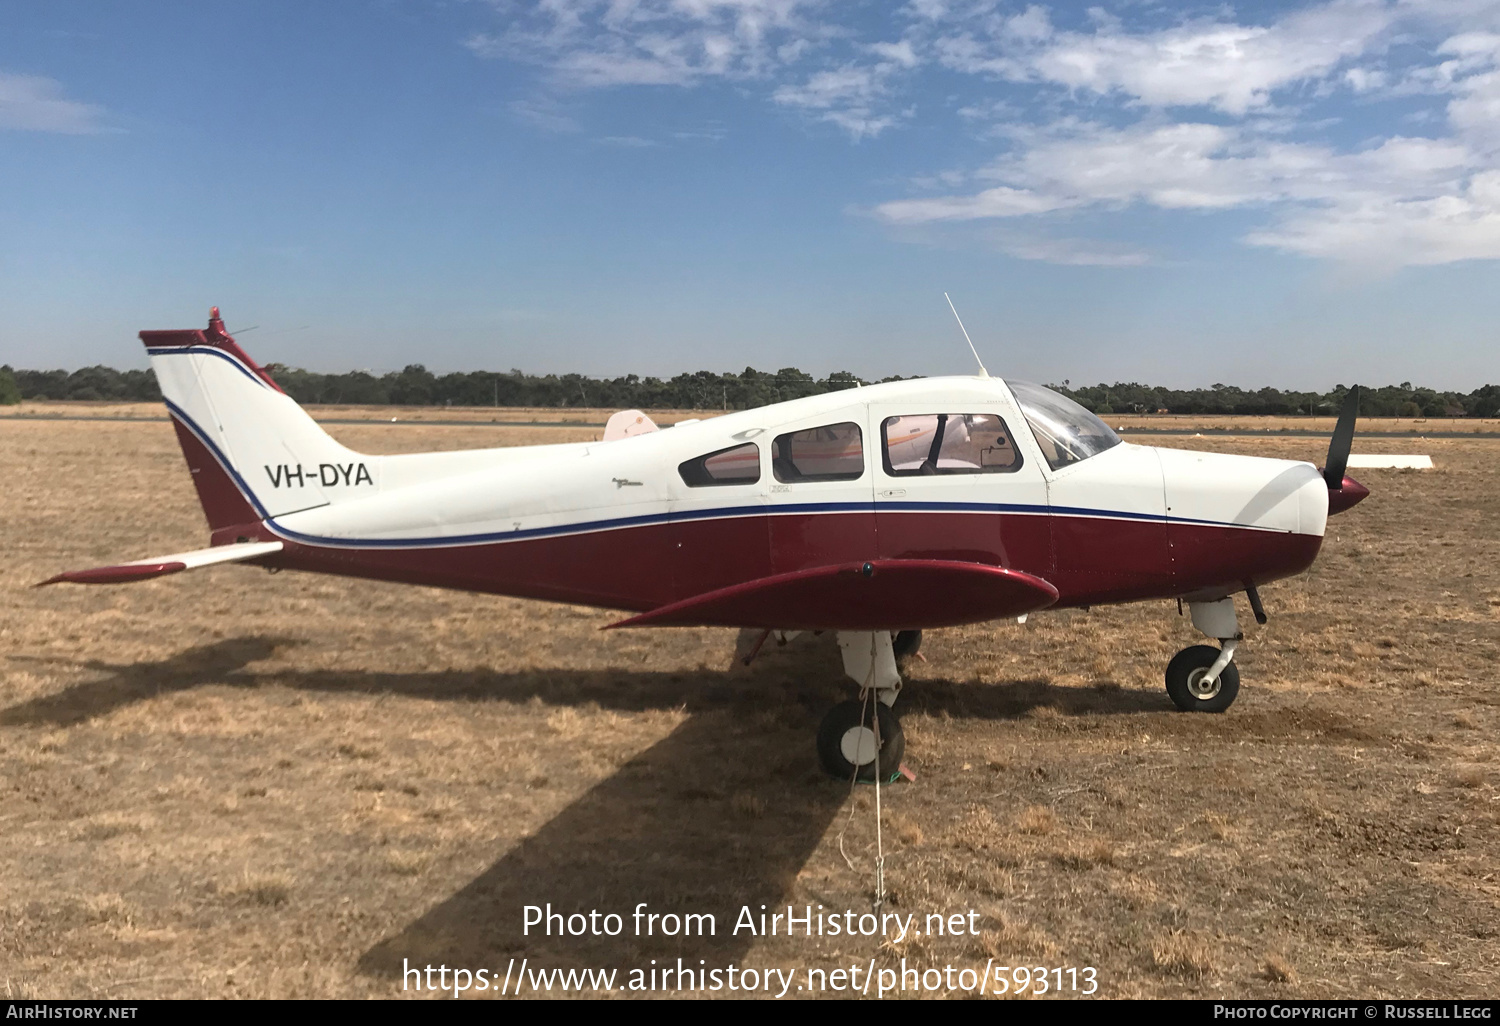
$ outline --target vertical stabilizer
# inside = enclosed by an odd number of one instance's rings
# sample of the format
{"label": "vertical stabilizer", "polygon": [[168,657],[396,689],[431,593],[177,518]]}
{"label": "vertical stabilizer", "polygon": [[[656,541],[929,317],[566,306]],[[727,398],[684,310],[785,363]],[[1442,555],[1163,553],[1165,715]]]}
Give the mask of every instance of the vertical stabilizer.
{"label": "vertical stabilizer", "polygon": [[148,351],[211,528],[217,533],[224,529],[377,492],[380,461],[349,450],[329,437],[226,332],[216,306],[205,330],[141,331],[140,336]]}

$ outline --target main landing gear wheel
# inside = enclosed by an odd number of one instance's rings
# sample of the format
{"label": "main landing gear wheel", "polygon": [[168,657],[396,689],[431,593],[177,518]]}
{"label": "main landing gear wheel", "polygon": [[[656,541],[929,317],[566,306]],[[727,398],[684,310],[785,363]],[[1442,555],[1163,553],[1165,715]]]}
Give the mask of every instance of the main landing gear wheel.
{"label": "main landing gear wheel", "polygon": [[[849,700],[835,705],[823,719],[817,734],[818,753],[825,771],[835,778],[872,782],[878,778],[887,782],[898,772],[904,752],[904,735],[898,718],[884,703],[873,699],[869,701]],[[878,721],[880,747],[877,761],[875,728]]]}
{"label": "main landing gear wheel", "polygon": [[1167,692],[1174,704],[1182,711],[1211,712],[1223,712],[1235,701],[1239,688],[1239,673],[1232,661],[1224,666],[1217,679],[1210,683],[1205,683],[1207,672],[1220,655],[1220,649],[1207,645],[1198,645],[1183,649],[1169,663],[1165,676]]}
{"label": "main landing gear wheel", "polygon": [[922,630],[907,630],[895,633],[892,640],[894,656],[898,659],[907,658],[916,654],[922,644]]}

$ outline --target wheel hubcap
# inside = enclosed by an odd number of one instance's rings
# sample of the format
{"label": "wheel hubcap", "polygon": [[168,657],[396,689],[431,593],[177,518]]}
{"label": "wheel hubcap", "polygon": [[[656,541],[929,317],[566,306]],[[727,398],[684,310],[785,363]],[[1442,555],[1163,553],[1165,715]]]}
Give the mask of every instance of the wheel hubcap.
{"label": "wheel hubcap", "polygon": [[1205,681],[1208,671],[1208,666],[1192,670],[1188,678],[1187,685],[1189,693],[1199,700],[1208,700],[1217,696],[1221,688],[1222,674],[1210,683]]}
{"label": "wheel hubcap", "polygon": [[840,739],[840,749],[843,756],[852,766],[860,767],[875,760],[877,749],[874,731],[862,725],[849,728]]}

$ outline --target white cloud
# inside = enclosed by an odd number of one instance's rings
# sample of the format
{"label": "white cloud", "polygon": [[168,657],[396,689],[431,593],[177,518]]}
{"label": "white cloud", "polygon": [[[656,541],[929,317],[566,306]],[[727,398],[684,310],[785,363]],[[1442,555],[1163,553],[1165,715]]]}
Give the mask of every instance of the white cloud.
{"label": "white cloud", "polygon": [[[1500,4],[1334,0],[1259,26],[1217,20],[1131,33],[1117,18],[1094,15],[1094,32],[1061,32],[1028,8],[1028,37],[1008,18],[977,19],[943,11],[944,32],[932,45],[946,67],[983,76],[1118,101],[1112,108],[1132,122],[1121,126],[1051,114],[1043,119],[996,118],[1010,151],[975,177],[985,188],[886,202],[874,208],[879,219],[902,226],[987,219],[1044,228],[1066,212],[1135,208],[1259,211],[1266,222],[1242,241],[1303,256],[1390,267],[1500,257]],[[1279,91],[1296,89],[1300,96],[1358,95],[1366,102],[1415,93],[1447,98],[1445,126],[1426,116],[1435,138],[1402,136],[1394,126],[1417,121],[1407,111],[1391,119],[1391,128],[1350,149],[1318,138],[1340,119],[1315,121],[1276,104]],[[1056,244],[1036,234],[1001,246],[1013,255],[1069,264],[1088,243]],[[1429,60],[1393,70],[1386,45],[1399,35],[1405,61],[1425,37]],[[1212,109],[1218,116],[1170,120],[1170,112],[1193,106]],[[983,121],[984,102],[961,109],[960,115]]]}
{"label": "white cloud", "polygon": [[839,68],[817,72],[801,84],[780,86],[771,96],[780,105],[817,113],[818,118],[841,127],[854,139],[876,136],[899,121],[898,112],[877,112],[876,107],[890,91],[889,79],[903,66],[894,61],[868,65],[849,64]]}
{"label": "white cloud", "polygon": [[538,129],[559,134],[577,132],[582,129],[573,118],[562,110],[559,104],[554,100],[545,97],[539,99],[511,101],[506,107],[513,117]]}
{"label": "white cloud", "polygon": [[905,68],[915,68],[920,62],[910,40],[904,39],[896,43],[874,43],[868,48],[870,52],[885,60],[899,65]]}
{"label": "white cloud", "polygon": [[60,83],[50,78],[38,76],[0,73],[0,129],[15,129],[67,134],[89,134],[102,131],[103,107],[71,100],[64,97]]}
{"label": "white cloud", "polygon": [[800,86],[783,85],[773,93],[773,99],[780,104],[823,110],[838,105],[854,103],[867,103],[883,90],[882,75],[877,66],[850,66],[816,73]]}
{"label": "white cloud", "polygon": [[777,49],[787,45],[795,55],[812,26],[805,24],[800,11],[815,5],[814,0],[547,0],[518,10],[507,4],[495,4],[509,23],[499,32],[471,34],[465,45],[478,56],[521,60],[549,67],[556,84],[577,89],[625,85],[688,85],[710,78],[756,78],[783,60]]}
{"label": "white cloud", "polygon": [[1129,33],[1114,18],[1095,19],[1097,27],[1093,33],[1055,31],[1044,10],[1033,6],[1021,15],[977,24],[962,20],[935,44],[943,63],[954,70],[1023,82],[1039,82],[1102,95],[1115,94],[1151,107],[1208,106],[1237,115],[1266,105],[1276,90],[1326,75],[1344,61],[1361,54],[1396,18],[1396,7],[1381,0],[1337,0],[1296,13],[1267,26],[1203,20],[1150,32]]}
{"label": "white cloud", "polygon": [[1138,267],[1153,263],[1149,254],[1129,246],[1114,246],[1097,241],[1065,238],[1010,238],[1000,237],[996,243],[1003,252],[1022,259],[1073,266]]}
{"label": "white cloud", "polygon": [[1444,264],[1469,259],[1500,260],[1500,171],[1487,171],[1475,175],[1454,193],[1430,198],[1404,198],[1387,194],[1359,195],[1331,202],[1328,207],[1285,217],[1276,227],[1250,233],[1246,241],[1302,255],[1386,267]]}
{"label": "white cloud", "polygon": [[1080,205],[1081,201],[1058,195],[1049,196],[1029,189],[998,186],[970,196],[953,196],[893,201],[882,204],[876,209],[879,216],[894,224],[923,224],[935,222],[1015,217],[1050,212]]}
{"label": "white cloud", "polygon": [[1500,150],[1500,34],[1475,32],[1457,35],[1445,41],[1438,53],[1455,55],[1456,59],[1438,64],[1433,80],[1442,82],[1443,90],[1452,94],[1447,110],[1449,121],[1460,133]]}
{"label": "white cloud", "polygon": [[[1227,6],[1211,17],[1185,18],[1166,5],[1072,8],[975,0],[911,0],[899,9],[853,8],[826,0],[545,0],[524,4],[492,0],[503,19],[498,30],[467,41],[475,54],[538,64],[550,93],[633,86],[691,88],[711,82],[733,83],[807,119],[836,126],[854,140],[871,138],[915,119],[914,90],[940,87],[942,100],[924,97],[923,113],[940,110],[971,145],[1004,143],[1003,155],[976,174],[935,168],[912,180],[918,194],[875,205],[874,215],[894,226],[989,222],[1013,226],[996,245],[1020,258],[1125,267],[1147,261],[1141,249],[1049,237],[1070,214],[1138,209],[1250,212],[1262,221],[1243,241],[1310,257],[1394,264],[1498,258],[1495,195],[1500,164],[1500,3],[1495,0],[1325,0],[1260,18],[1238,16]],[[543,101],[512,104],[516,116],[554,131],[577,130],[570,116]]]}
{"label": "white cloud", "polygon": [[852,109],[830,111],[823,115],[822,120],[842,128],[854,142],[865,138],[874,138],[898,123],[902,119],[895,115],[883,115],[877,116],[856,108]]}
{"label": "white cloud", "polygon": [[1356,67],[1347,69],[1344,73],[1343,79],[1355,93],[1365,93],[1384,88],[1387,83],[1387,77],[1385,73],[1377,69]]}
{"label": "white cloud", "polygon": [[1276,227],[1252,232],[1245,241],[1306,255],[1386,264],[1435,263],[1500,255],[1500,172],[1479,170],[1485,161],[1463,142],[1396,137],[1359,152],[1340,153],[1327,146],[1265,138],[1238,128],[1204,124],[1176,124],[1115,130],[1075,123],[1062,132],[1030,138],[1022,152],[987,169],[983,175],[1005,183],[974,194],[891,201],[877,206],[875,214],[893,225],[1028,217],[1064,210],[1121,208],[1135,203],[1160,209],[1217,210],[1263,207],[1276,217]]}
{"label": "white cloud", "polygon": [[[478,56],[522,61],[545,66],[553,89],[570,90],[639,86],[693,87],[712,81],[767,84],[772,101],[840,127],[855,139],[876,135],[901,120],[898,105],[876,108],[890,96],[887,81],[895,71],[916,68],[920,59],[907,39],[857,44],[845,28],[813,19],[825,0],[545,0],[522,9],[496,4],[509,21],[500,32],[474,34],[464,44]],[[841,39],[843,62],[828,64],[827,44]]]}

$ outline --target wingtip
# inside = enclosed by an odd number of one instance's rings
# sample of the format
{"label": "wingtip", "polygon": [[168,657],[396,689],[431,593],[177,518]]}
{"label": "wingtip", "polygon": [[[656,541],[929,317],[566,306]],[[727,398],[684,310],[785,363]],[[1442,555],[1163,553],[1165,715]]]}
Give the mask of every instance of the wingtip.
{"label": "wingtip", "polygon": [[66,571],[36,585],[40,587],[58,583],[97,584],[131,583],[180,572],[188,568],[185,563],[177,560],[166,560],[155,562],[116,565],[73,571]]}

